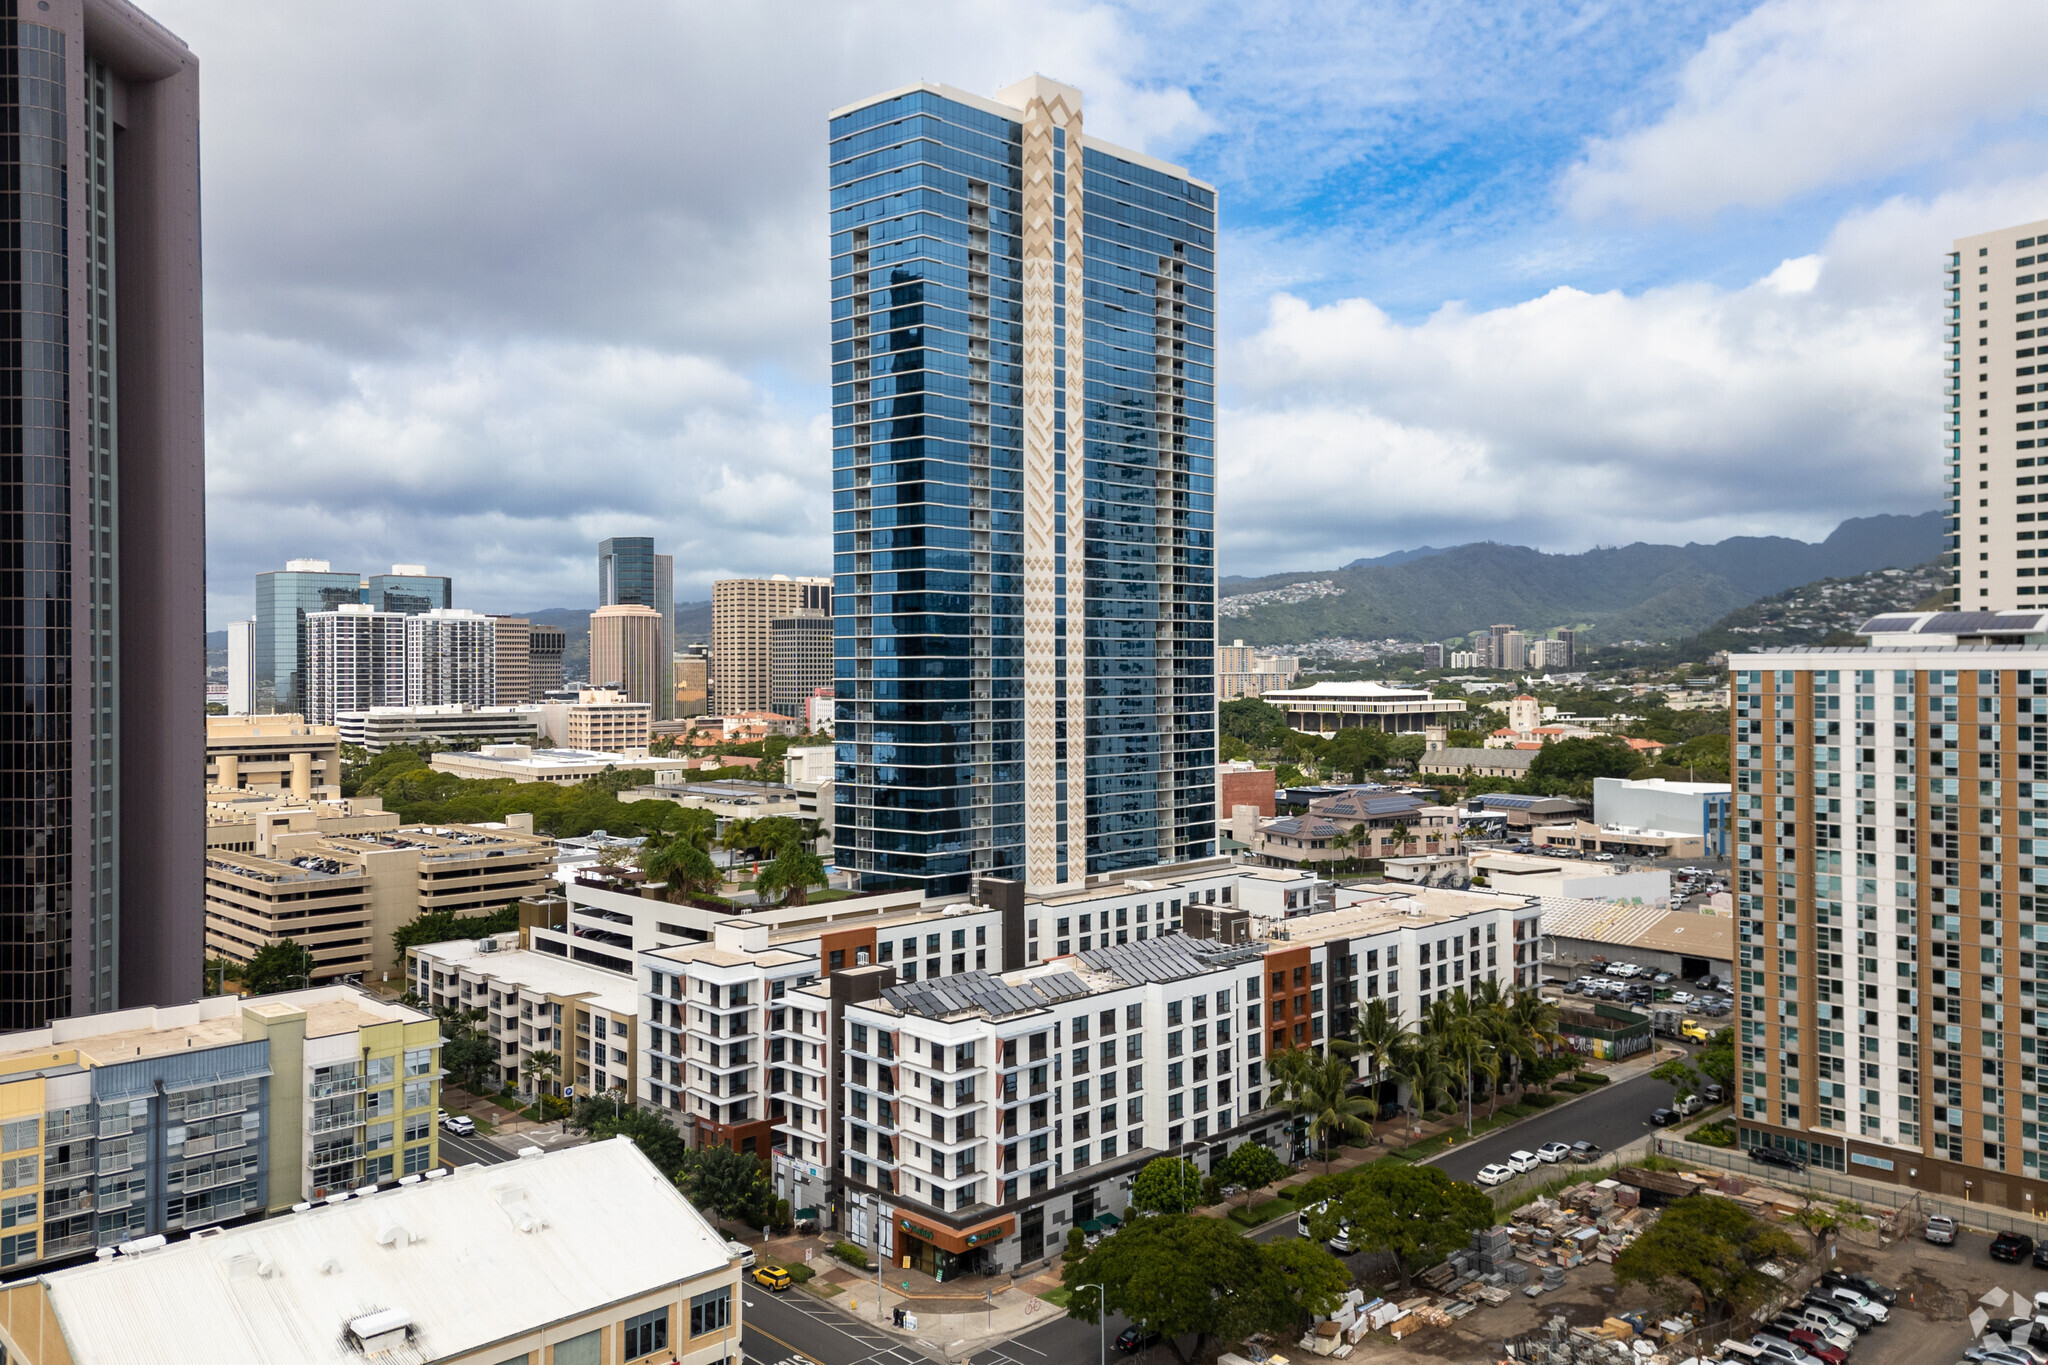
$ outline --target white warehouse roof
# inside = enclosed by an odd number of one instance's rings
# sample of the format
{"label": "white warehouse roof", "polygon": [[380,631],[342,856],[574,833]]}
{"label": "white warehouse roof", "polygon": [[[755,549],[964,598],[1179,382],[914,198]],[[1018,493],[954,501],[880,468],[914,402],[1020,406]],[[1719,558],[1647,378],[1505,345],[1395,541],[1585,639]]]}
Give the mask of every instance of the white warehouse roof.
{"label": "white warehouse roof", "polygon": [[469,1166],[435,1179],[39,1277],[75,1365],[213,1365],[225,1361],[360,1365],[366,1356],[350,1342],[351,1331],[382,1337],[376,1361],[402,1365],[459,1357],[728,1266],[724,1240],[626,1138],[488,1166]]}

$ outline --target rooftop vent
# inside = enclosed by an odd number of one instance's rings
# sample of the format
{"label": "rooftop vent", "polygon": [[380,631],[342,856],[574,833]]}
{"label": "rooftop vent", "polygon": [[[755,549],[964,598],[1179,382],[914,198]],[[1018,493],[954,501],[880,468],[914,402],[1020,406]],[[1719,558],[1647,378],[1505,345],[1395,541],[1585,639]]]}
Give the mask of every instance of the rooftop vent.
{"label": "rooftop vent", "polygon": [[387,1309],[357,1317],[348,1323],[348,1332],[355,1345],[368,1356],[401,1347],[407,1344],[411,1325],[410,1314],[398,1309]]}

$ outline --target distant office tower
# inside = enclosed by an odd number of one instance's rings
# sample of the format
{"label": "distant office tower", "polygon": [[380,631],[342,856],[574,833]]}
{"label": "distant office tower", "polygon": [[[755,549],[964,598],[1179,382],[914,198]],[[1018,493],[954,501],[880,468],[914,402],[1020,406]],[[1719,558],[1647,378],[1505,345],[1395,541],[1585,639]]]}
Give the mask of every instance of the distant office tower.
{"label": "distant office tower", "polygon": [[806,720],[809,700],[820,687],[830,688],[834,682],[833,657],[833,624],[829,616],[821,612],[774,618],[770,623],[770,705],[768,709],[801,723]]}
{"label": "distant office tower", "polygon": [[1526,636],[1512,625],[1496,624],[1491,629],[1487,642],[1487,666],[1494,669],[1509,670],[1524,668],[1527,664],[1526,649]]}
{"label": "distant office tower", "polygon": [[204,811],[188,794],[204,765],[205,530],[197,61],[173,34],[123,0],[7,7],[1,33],[8,229],[0,238],[0,361],[6,397],[0,414],[0,736],[0,1028],[36,1028],[57,1017],[196,997],[203,954]]}
{"label": "distant office tower", "polygon": [[675,689],[675,715],[678,719],[707,715],[708,709],[709,646],[701,642],[683,646],[673,658]]}
{"label": "distant office tower", "polygon": [[226,629],[228,679],[227,714],[237,716],[252,714],[254,694],[254,657],[255,623],[253,619],[230,622]]}
{"label": "distant office tower", "polygon": [[300,559],[288,561],[286,569],[259,574],[256,579],[255,684],[255,711],[259,713],[303,713],[306,706],[306,616],[362,602],[361,576],[353,572],[334,572],[326,560]]}
{"label": "distant office tower", "polygon": [[389,574],[373,575],[366,579],[361,600],[379,610],[408,615],[418,615],[436,609],[448,609],[452,604],[451,597],[452,583],[449,577],[427,575],[422,565],[393,564]]}
{"label": "distant office tower", "polygon": [[1947,422],[1945,479],[1949,502],[1949,546],[1960,611],[1993,611],[2048,606],[2048,582],[2041,581],[2043,524],[2037,520],[2034,488],[2048,467],[2048,427],[2037,433],[2036,375],[2048,375],[2048,327],[2036,326],[2035,283],[2048,263],[2048,219],[1957,240],[1947,260],[1944,353]]}
{"label": "distant office tower", "polygon": [[1440,643],[1424,643],[1422,650],[1422,667],[1426,669],[1440,669],[1444,667],[1446,654],[1444,645]]}
{"label": "distant office tower", "polygon": [[1554,666],[1569,670],[1576,668],[1576,630],[1571,628],[1560,628],[1555,632],[1554,643],[1562,647],[1561,654],[1554,662]]}
{"label": "distant office tower", "polygon": [[617,689],[631,702],[653,705],[658,694],[672,693],[667,656],[663,654],[659,615],[652,607],[632,604],[600,607],[590,618],[590,680],[595,687]]}
{"label": "distant office tower", "polygon": [[[652,537],[615,537],[599,542],[599,607],[636,604],[648,607],[659,613],[659,636],[655,647],[659,658],[666,661],[674,651],[673,556],[655,554]],[[635,695],[634,699],[653,703],[655,721],[673,718],[672,689],[662,685],[652,697]],[[667,679],[667,662],[662,663],[662,678]],[[593,656],[593,682],[605,681],[596,677]]]}
{"label": "distant office tower", "polygon": [[829,618],[832,611],[832,580],[821,578],[795,578],[779,574],[768,577],[719,580],[714,583],[709,695],[710,714],[724,715],[773,709],[771,624],[774,620],[809,615]]}
{"label": "distant office tower", "polygon": [[366,604],[347,604],[332,610],[307,614],[306,719],[314,724],[333,725],[338,712],[407,704],[406,616],[378,611]]}
{"label": "distant office tower", "polygon": [[528,630],[529,699],[538,701],[545,693],[559,689],[564,682],[562,661],[566,646],[566,631],[560,626],[532,623]]}
{"label": "distant office tower", "polygon": [[404,617],[406,704],[410,706],[496,705],[497,624],[491,617],[464,609],[438,609]]}
{"label": "distant office tower", "polygon": [[1088,875],[1209,856],[1215,852],[1215,745],[1213,500],[1215,191],[1179,167],[1083,135],[1080,91],[1037,76],[988,98],[925,82],[837,110],[830,123],[836,594],[844,605],[839,621],[837,858],[867,885],[920,881],[929,892],[964,893],[974,872],[1021,878],[1034,890],[1082,883]]}
{"label": "distant office tower", "polygon": [[496,705],[510,705],[531,700],[531,623],[526,617],[494,616],[495,652],[494,667]]}

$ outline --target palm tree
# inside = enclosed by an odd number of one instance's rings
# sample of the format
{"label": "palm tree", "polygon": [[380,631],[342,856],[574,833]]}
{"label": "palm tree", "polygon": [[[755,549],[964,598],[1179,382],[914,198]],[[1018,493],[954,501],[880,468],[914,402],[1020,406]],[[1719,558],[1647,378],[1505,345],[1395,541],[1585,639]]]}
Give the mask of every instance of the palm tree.
{"label": "palm tree", "polygon": [[1314,1054],[1300,1049],[1283,1049],[1269,1057],[1268,1069],[1272,1087],[1270,1094],[1271,1101],[1284,1108],[1294,1117],[1304,1116],[1313,1110],[1314,1103],[1310,1093],[1312,1072],[1315,1065]]}
{"label": "palm tree", "polygon": [[1333,1040],[1332,1047],[1343,1055],[1356,1058],[1361,1063],[1362,1077],[1368,1084],[1376,1100],[1379,1086],[1393,1070],[1404,1033],[1397,1017],[1384,998],[1375,998],[1367,1002],[1365,1009],[1352,1015],[1348,1037]]}
{"label": "palm tree", "polygon": [[521,1060],[521,1069],[537,1099],[548,1083],[559,1073],[561,1060],[559,1054],[552,1051],[528,1051]]}
{"label": "palm tree", "polygon": [[1402,822],[1397,822],[1393,827],[1390,833],[1391,841],[1396,845],[1396,856],[1405,854],[1412,837],[1409,828]]}
{"label": "palm tree", "polygon": [[1303,1112],[1310,1114],[1309,1133],[1322,1150],[1326,1174],[1330,1171],[1332,1139],[1371,1132],[1368,1120],[1377,1114],[1377,1104],[1367,1096],[1350,1094],[1350,1088],[1354,1078],[1350,1065],[1340,1056],[1323,1057],[1307,1069]]}
{"label": "palm tree", "polygon": [[757,877],[755,890],[763,901],[772,903],[778,896],[785,905],[800,906],[807,902],[810,887],[827,885],[828,881],[823,862],[807,845],[786,845]]}

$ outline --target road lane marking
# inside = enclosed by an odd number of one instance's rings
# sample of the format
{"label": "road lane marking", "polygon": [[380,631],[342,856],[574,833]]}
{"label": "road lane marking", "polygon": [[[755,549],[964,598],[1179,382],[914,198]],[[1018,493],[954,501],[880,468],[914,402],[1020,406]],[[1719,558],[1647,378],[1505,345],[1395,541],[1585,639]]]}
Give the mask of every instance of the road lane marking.
{"label": "road lane marking", "polygon": [[743,1323],[742,1330],[756,1332],[783,1347],[798,1359],[811,1362],[811,1365],[824,1365],[820,1361],[779,1337],[755,1324]]}

